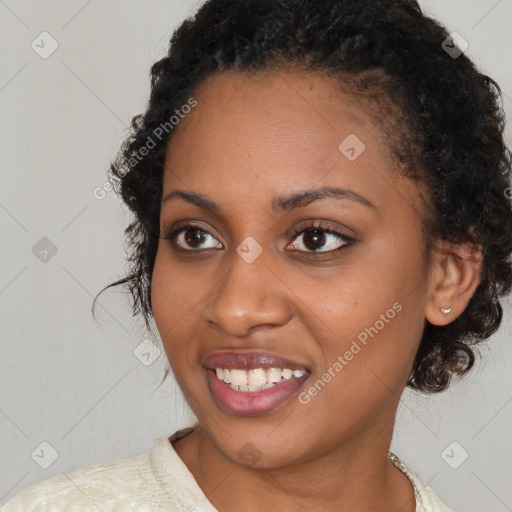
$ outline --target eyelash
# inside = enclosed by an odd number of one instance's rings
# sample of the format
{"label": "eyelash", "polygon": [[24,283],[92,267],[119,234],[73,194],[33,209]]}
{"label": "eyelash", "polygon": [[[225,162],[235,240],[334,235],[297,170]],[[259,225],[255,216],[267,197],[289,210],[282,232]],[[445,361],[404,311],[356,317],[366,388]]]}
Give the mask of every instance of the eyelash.
{"label": "eyelash", "polygon": [[318,231],[324,234],[329,234],[334,236],[340,241],[345,242],[339,248],[327,251],[297,251],[309,254],[330,254],[335,253],[339,251],[352,245],[355,241],[354,239],[347,236],[334,230],[322,225],[322,222],[316,223],[311,223],[299,229],[295,227],[291,232],[294,241],[298,236],[310,231]]}
{"label": "eyelash", "polygon": [[[336,249],[325,251],[305,251],[299,250],[298,252],[307,254],[322,255],[335,253],[352,245],[355,241],[354,239],[327,227],[323,226],[321,222],[311,223],[299,229],[295,228],[290,231],[286,236],[293,236],[292,241],[296,239],[300,235],[310,231],[318,231],[324,234],[330,234],[336,237],[340,241],[344,242],[344,244]],[[186,225],[181,225],[171,230],[163,238],[166,240],[173,241],[179,234],[188,230],[197,230],[216,239],[216,237],[207,230],[198,225],[192,224],[184,224]],[[184,249],[178,246],[179,249],[187,252],[199,252],[204,249]]]}

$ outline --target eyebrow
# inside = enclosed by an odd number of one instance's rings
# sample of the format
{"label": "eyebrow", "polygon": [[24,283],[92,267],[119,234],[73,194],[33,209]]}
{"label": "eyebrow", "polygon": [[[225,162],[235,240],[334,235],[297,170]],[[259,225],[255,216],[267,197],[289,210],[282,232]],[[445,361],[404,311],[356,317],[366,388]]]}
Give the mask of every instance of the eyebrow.
{"label": "eyebrow", "polygon": [[[326,198],[334,198],[342,200],[348,200],[359,203],[369,208],[378,208],[370,201],[361,195],[350,189],[330,186],[325,187],[295,192],[291,194],[275,197],[271,204],[273,213],[275,214],[306,206],[311,203]],[[192,192],[176,190],[162,197],[162,206],[170,201],[174,199],[181,199],[208,211],[215,213],[222,213],[223,211],[220,205],[214,201],[202,195]]]}

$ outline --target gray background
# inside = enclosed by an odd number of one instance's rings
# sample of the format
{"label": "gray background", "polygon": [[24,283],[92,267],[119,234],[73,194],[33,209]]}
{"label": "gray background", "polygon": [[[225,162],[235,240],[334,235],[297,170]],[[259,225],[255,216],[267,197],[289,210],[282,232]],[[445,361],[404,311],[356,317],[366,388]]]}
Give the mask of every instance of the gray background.
{"label": "gray background", "polygon": [[[32,483],[88,465],[147,452],[156,437],[166,437],[193,419],[172,379],[158,387],[167,362],[163,352],[148,366],[142,342],[146,335],[141,322],[131,320],[128,299],[119,289],[102,295],[96,323],[90,313],[92,296],[124,272],[122,233],[130,218],[113,192],[101,188],[106,182],[106,170],[125,135],[132,116],[144,110],[149,90],[148,67],[164,55],[172,31],[199,3],[186,1],[96,0],[50,1],[0,0],[0,107],[1,173],[0,204],[1,247],[0,256],[0,504]],[[428,397],[405,393],[400,407],[392,448],[412,469],[416,470],[454,510],[468,512],[503,512],[512,510],[512,390],[511,307],[508,301],[504,326],[481,351],[484,358],[466,379],[441,395]],[[424,0],[420,5],[469,41],[467,52],[482,70],[497,80],[503,89],[505,109],[510,117],[512,102],[512,31],[512,0]],[[58,49],[45,60],[30,46],[34,40],[40,53],[52,48],[45,30],[58,42]],[[506,139],[511,143],[509,126]]]}

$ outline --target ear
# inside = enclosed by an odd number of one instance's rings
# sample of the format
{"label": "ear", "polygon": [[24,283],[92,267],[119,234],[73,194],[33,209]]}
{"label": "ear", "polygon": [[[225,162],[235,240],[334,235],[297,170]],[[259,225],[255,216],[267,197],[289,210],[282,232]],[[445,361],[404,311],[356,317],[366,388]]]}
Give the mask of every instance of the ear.
{"label": "ear", "polygon": [[429,293],[425,311],[425,317],[431,324],[440,326],[448,324],[462,314],[481,280],[482,247],[470,243],[454,244],[444,241],[439,241],[434,249],[431,264]]}

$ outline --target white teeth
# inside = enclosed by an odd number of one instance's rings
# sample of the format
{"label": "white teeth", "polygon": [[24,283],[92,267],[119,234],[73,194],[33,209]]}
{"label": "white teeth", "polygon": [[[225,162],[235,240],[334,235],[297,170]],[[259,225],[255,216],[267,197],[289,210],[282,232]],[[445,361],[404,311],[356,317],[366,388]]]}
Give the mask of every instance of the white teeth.
{"label": "white teeth", "polygon": [[216,368],[215,371],[218,378],[222,381],[227,384],[233,389],[241,391],[260,391],[272,387],[277,383],[294,378],[299,378],[306,374],[307,370],[303,368],[297,370],[276,368],[274,367],[266,369],[262,368],[251,369],[247,371],[243,369],[230,369]]}
{"label": "white teeth", "polygon": [[267,373],[267,381],[271,383],[279,382],[281,379],[282,372],[280,368],[269,368],[266,373]]}
{"label": "white teeth", "polygon": [[252,386],[262,386],[266,384],[267,383],[265,370],[262,368],[256,368],[258,369],[253,369],[249,370],[248,375],[248,384]]}
{"label": "white teeth", "polygon": [[242,369],[231,369],[230,372],[230,378],[231,382],[230,383],[235,386],[236,385],[241,385],[245,386],[248,384],[247,379],[248,381],[248,376],[246,371]]}
{"label": "white teeth", "polygon": [[288,379],[292,377],[293,375],[293,370],[289,369],[283,369],[282,372],[282,378],[284,379]]}

